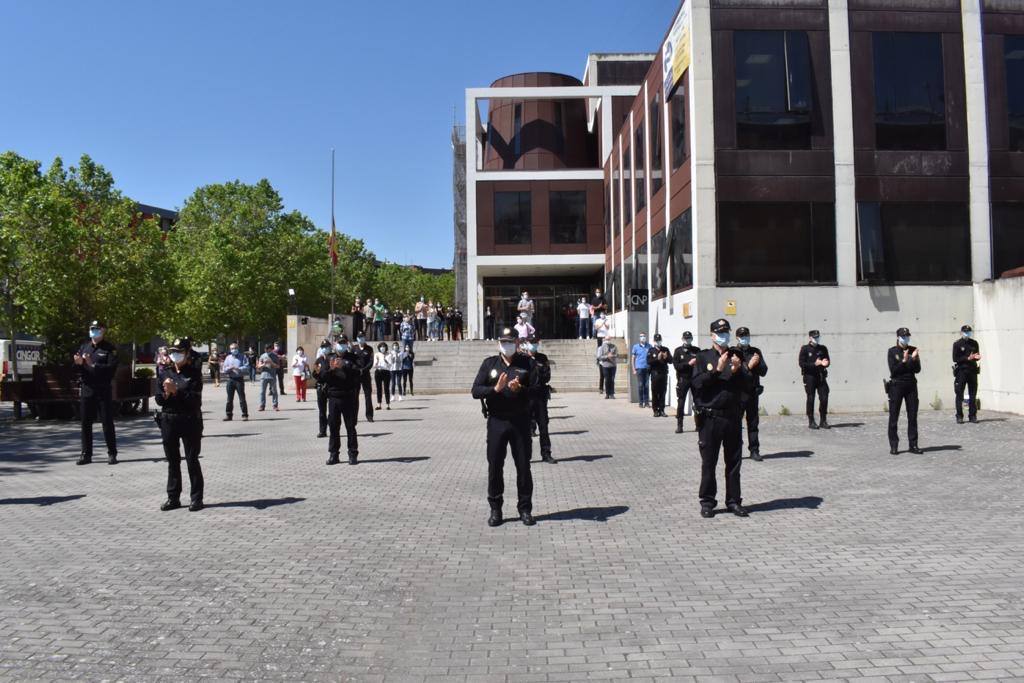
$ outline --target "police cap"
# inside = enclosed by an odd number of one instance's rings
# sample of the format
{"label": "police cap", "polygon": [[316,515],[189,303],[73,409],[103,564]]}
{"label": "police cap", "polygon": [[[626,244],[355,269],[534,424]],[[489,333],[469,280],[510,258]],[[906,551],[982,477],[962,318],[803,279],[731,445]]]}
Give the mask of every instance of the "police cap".
{"label": "police cap", "polygon": [[692,333],[689,331],[684,331],[684,332],[682,336],[684,340],[688,341],[692,341],[693,337]]}
{"label": "police cap", "polygon": [[501,331],[499,337],[499,341],[506,342],[513,342],[518,341],[518,331],[511,327],[504,327]]}
{"label": "police cap", "polygon": [[658,342],[662,341],[662,335],[659,333],[655,333],[653,337],[654,341]]}
{"label": "police cap", "polygon": [[168,347],[168,352],[172,352],[176,351],[181,352],[188,352],[193,347],[189,337],[181,337],[173,340],[173,342]]}
{"label": "police cap", "polygon": [[96,328],[106,329],[106,324],[102,321],[97,319],[90,322],[89,329]]}
{"label": "police cap", "polygon": [[742,337],[750,336],[749,328],[745,327],[739,327],[736,332],[737,336]]}
{"label": "police cap", "polygon": [[731,326],[729,322],[725,318],[720,318],[711,323],[710,330],[712,333],[716,333],[727,332],[731,330]]}
{"label": "police cap", "polygon": [[349,344],[349,339],[346,334],[341,334],[337,339],[337,343],[342,344]]}
{"label": "police cap", "polygon": [[897,329],[896,334],[898,336],[911,336],[910,330],[906,327],[901,327]]}
{"label": "police cap", "polygon": [[320,343],[320,348],[330,348],[331,345],[329,340],[325,339]]}
{"label": "police cap", "polygon": [[820,333],[818,329],[813,329],[808,332],[808,336],[813,338],[820,337]]}
{"label": "police cap", "polygon": [[962,333],[963,332],[969,332],[973,331],[971,326],[969,324],[965,324],[960,328]]}

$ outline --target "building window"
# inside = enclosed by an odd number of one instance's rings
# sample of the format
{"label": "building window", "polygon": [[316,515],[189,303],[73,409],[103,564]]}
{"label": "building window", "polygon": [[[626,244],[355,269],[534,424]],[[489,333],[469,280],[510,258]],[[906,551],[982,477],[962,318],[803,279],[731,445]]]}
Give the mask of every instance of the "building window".
{"label": "building window", "polygon": [[921,203],[891,203],[861,202],[857,204],[858,281],[867,284],[932,283],[950,283],[969,282],[971,278],[968,204],[939,202]]}
{"label": "building window", "polygon": [[630,225],[633,220],[632,181],[632,171],[631,150],[627,149],[623,151],[623,178],[624,182],[622,187],[623,197],[622,196],[625,212],[624,225]]}
{"label": "building window", "polygon": [[638,214],[646,206],[645,163],[645,157],[644,126],[642,120],[635,132],[634,139],[635,173],[636,203],[636,210]]}
{"label": "building window", "polygon": [[619,235],[619,228],[621,221],[619,212],[620,202],[620,189],[619,184],[620,176],[618,170],[613,169],[612,173],[611,190],[611,200],[612,214],[611,218],[612,226],[612,235],[613,239],[617,239]]}
{"label": "building window", "polygon": [[531,194],[527,191],[520,192],[494,192],[494,212],[495,244],[530,244],[532,223],[531,216]]}
{"label": "building window", "polygon": [[691,219],[691,209],[687,210],[672,220],[670,225],[668,242],[668,250],[671,263],[672,287],[673,292],[692,288],[693,284],[692,224]]}
{"label": "building window", "polygon": [[1024,151],[1024,35],[1005,35],[1004,40],[1004,51],[1006,78],[1009,125],[1009,151]]}
{"label": "building window", "polygon": [[635,255],[633,258],[625,257],[623,259],[622,270],[623,277],[621,289],[621,294],[623,301],[630,295],[630,290],[633,286]]}
{"label": "building window", "polygon": [[876,148],[884,150],[946,150],[945,119],[945,96],[941,36],[937,33],[897,32],[879,32],[873,34]]}
{"label": "building window", "polygon": [[517,102],[514,106],[513,140],[514,154],[517,161],[521,154],[521,136],[522,114],[522,104]]}
{"label": "building window", "polygon": [[634,289],[648,289],[648,245],[646,243],[636,248],[634,255],[633,264],[633,279],[632,283],[628,283],[628,286]]}
{"label": "building window", "polygon": [[666,247],[666,232],[662,230],[651,237],[651,262],[655,264],[651,274],[652,284],[651,301],[665,297],[667,293],[668,263],[668,251]]}
{"label": "building window", "polygon": [[718,206],[718,278],[720,284],[815,283],[831,284],[836,282],[836,250],[834,205],[830,203],[806,203],[720,202]]}
{"label": "building window", "polygon": [[669,98],[670,130],[670,139],[672,147],[672,170],[674,171],[681,167],[688,155],[686,120],[685,76],[683,77]]}
{"label": "building window", "polygon": [[621,303],[620,266],[616,266],[612,271],[610,284],[605,289],[605,295],[610,303],[612,312],[617,312],[621,310]]}
{"label": "building window", "polygon": [[586,191],[550,191],[549,196],[550,238],[551,244],[586,244]]}
{"label": "building window", "polygon": [[650,163],[651,167],[650,180],[650,190],[652,197],[659,191],[663,184],[663,161],[662,143],[663,133],[661,123],[661,113],[662,105],[660,88],[656,93],[654,98],[650,104],[648,117],[650,134]]}
{"label": "building window", "polygon": [[1009,270],[1024,266],[1024,202],[1002,203],[998,202],[992,204],[992,235],[993,275],[997,277]]}
{"label": "building window", "polygon": [[605,205],[604,210],[604,226],[606,238],[606,247],[611,245],[612,239],[611,225],[613,220],[612,215],[613,208],[612,193],[613,184],[609,182],[603,197]]}
{"label": "building window", "polygon": [[741,149],[810,149],[811,142],[812,77],[808,39],[805,31],[734,31],[734,48],[736,79],[735,98],[737,130],[737,147]]}

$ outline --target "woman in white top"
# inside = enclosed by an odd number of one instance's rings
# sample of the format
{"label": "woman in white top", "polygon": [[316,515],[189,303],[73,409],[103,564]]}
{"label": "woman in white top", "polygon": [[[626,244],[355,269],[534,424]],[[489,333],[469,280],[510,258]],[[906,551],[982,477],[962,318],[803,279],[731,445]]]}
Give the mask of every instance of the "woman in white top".
{"label": "woman in white top", "polygon": [[607,337],[610,331],[610,325],[607,317],[602,311],[598,316],[594,318],[594,335],[597,339],[597,345],[600,346],[603,342],[604,338]]}
{"label": "woman in white top", "polygon": [[388,347],[386,343],[379,343],[374,356],[374,375],[376,387],[377,399],[377,410],[381,409],[382,396],[386,402],[387,410],[390,410],[391,386],[390,388],[392,362],[389,357]]}
{"label": "woman in white top", "polygon": [[579,339],[590,339],[593,335],[591,315],[591,308],[584,297],[581,297],[577,305],[578,321],[578,331]]}
{"label": "woman in white top", "polygon": [[301,346],[297,348],[291,364],[297,402],[306,402],[306,397],[307,376],[309,369],[309,362]]}

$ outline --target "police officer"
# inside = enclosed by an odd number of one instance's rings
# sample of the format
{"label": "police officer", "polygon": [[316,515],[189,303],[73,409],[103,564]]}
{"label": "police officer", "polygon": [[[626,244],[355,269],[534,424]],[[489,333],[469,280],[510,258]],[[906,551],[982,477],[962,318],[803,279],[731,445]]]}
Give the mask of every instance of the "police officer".
{"label": "police officer", "polygon": [[166,511],[181,507],[180,498],[182,489],[181,468],[182,446],[190,480],[190,511],[203,510],[204,479],[199,459],[203,427],[201,413],[203,380],[188,338],[174,339],[168,350],[171,363],[164,369],[163,380],[157,385],[156,403],[163,409],[156,418],[160,428],[163,447],[168,464],[167,499],[161,506],[161,510]]}
{"label": "police officer", "polygon": [[489,526],[495,527],[503,523],[502,510],[504,486],[503,470],[507,449],[511,450],[517,473],[518,509],[521,521],[528,527],[536,523],[532,515],[533,482],[530,467],[532,445],[530,431],[530,398],[541,392],[535,365],[530,359],[517,352],[518,334],[514,328],[505,327],[499,333],[499,354],[485,359],[481,365],[473,384],[472,395],[474,399],[484,399],[487,411],[487,445],[488,479],[487,497],[490,507]]}
{"label": "police officer", "polygon": [[737,331],[738,348],[743,362],[746,366],[750,374],[750,383],[741,397],[741,411],[746,420],[747,432],[747,444],[751,459],[758,461],[763,461],[759,451],[759,397],[763,390],[760,379],[767,374],[767,367],[762,351],[750,343],[750,330],[746,327],[740,327]]}
{"label": "police officer", "polygon": [[906,402],[909,448],[909,452],[916,454],[924,453],[918,446],[917,418],[919,403],[916,375],[921,369],[918,349],[910,345],[911,337],[909,329],[901,326],[897,331],[897,344],[888,350],[887,360],[890,373],[890,380],[888,384],[889,407],[888,437],[890,445],[890,454],[894,455],[898,454],[898,425],[901,403]]}
{"label": "police officer", "polygon": [[647,363],[650,374],[652,405],[653,417],[667,417],[665,410],[668,375],[668,367],[670,360],[669,349],[662,344],[662,337],[661,333],[655,333],[653,337],[654,343],[648,351]]}
{"label": "police officer", "polygon": [[343,418],[347,437],[347,445],[348,461],[351,466],[357,464],[358,450],[358,443],[356,430],[361,371],[357,357],[351,350],[347,336],[341,335],[338,339],[334,349],[328,356],[328,368],[322,376],[328,398],[329,458],[326,464],[330,465],[339,464],[340,442],[340,426]]}
{"label": "police officer", "polygon": [[105,338],[106,326],[100,320],[93,320],[89,328],[89,341],[83,343],[72,358],[80,377],[81,452],[76,464],[83,465],[92,463],[93,447],[93,425],[98,413],[101,421],[110,465],[117,464],[117,449],[115,428],[113,418],[112,383],[118,364],[117,348]]}
{"label": "police officer", "polygon": [[957,424],[963,424],[963,399],[966,386],[969,400],[968,417],[971,423],[977,423],[977,405],[976,401],[979,369],[978,363],[981,358],[978,342],[972,338],[973,332],[970,325],[965,324],[961,328],[961,338],[953,342],[952,355],[954,366],[954,383],[956,414],[956,420]]}
{"label": "police officer", "polygon": [[717,491],[716,471],[720,447],[723,452],[725,464],[727,509],[737,516],[747,517],[748,513],[742,506],[740,470],[742,463],[742,451],[740,397],[750,381],[750,372],[738,350],[729,346],[731,326],[727,320],[719,319],[710,324],[713,347],[698,353],[692,385],[694,391],[702,469],[699,493],[702,518],[713,518]]}
{"label": "police officer", "polygon": [[321,342],[316,356],[313,373],[316,383],[316,390],[319,424],[317,438],[327,438],[328,420],[328,400],[326,386],[323,379],[329,367],[328,355],[332,352],[332,343],[326,339]]}
{"label": "police officer", "polygon": [[689,331],[685,331],[682,336],[682,344],[673,351],[673,365],[675,369],[677,383],[676,387],[677,399],[677,407],[676,416],[677,422],[676,433],[683,433],[683,425],[685,402],[687,393],[692,393],[692,379],[697,356],[700,350],[697,346],[692,344],[693,334]]}
{"label": "police officer", "polygon": [[539,384],[538,392],[530,397],[530,407],[534,437],[539,434],[542,461],[548,463],[556,463],[551,454],[551,443],[549,433],[549,425],[548,406],[551,390],[550,386],[551,370],[548,357],[543,353],[539,351],[539,338],[535,337],[525,341],[520,346],[520,352],[527,356],[533,361]]}
{"label": "police officer", "polygon": [[[819,330],[810,330],[808,334],[808,343],[801,347],[798,358],[798,363],[802,373],[806,396],[806,411],[809,429],[829,429],[827,414],[829,389],[827,381],[828,370],[830,360],[827,347],[821,344],[820,334]],[[814,417],[814,402],[816,392],[819,404],[820,423],[816,423]]]}
{"label": "police officer", "polygon": [[374,416],[371,369],[374,363],[374,349],[367,343],[364,334],[359,334],[356,339],[357,343],[352,352],[356,358],[357,366],[360,371],[359,381],[365,405],[365,415],[368,422],[373,422]]}

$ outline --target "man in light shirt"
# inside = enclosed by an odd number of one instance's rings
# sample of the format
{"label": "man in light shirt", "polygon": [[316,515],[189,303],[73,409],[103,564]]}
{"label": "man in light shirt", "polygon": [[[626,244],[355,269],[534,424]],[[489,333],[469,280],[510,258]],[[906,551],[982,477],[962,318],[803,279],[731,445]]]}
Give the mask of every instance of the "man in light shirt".
{"label": "man in light shirt", "polygon": [[221,373],[227,380],[226,393],[227,391],[226,414],[224,421],[232,421],[234,397],[237,392],[242,421],[248,421],[248,410],[244,387],[245,379],[249,372],[248,360],[241,352],[237,343],[230,343],[229,352],[221,364]]}

